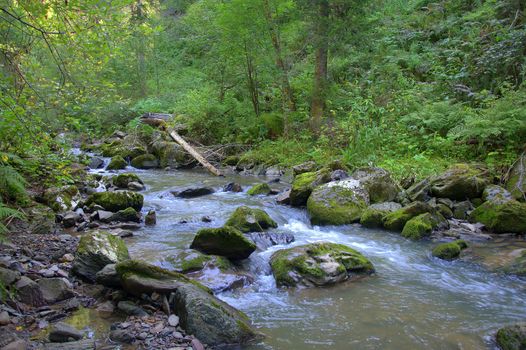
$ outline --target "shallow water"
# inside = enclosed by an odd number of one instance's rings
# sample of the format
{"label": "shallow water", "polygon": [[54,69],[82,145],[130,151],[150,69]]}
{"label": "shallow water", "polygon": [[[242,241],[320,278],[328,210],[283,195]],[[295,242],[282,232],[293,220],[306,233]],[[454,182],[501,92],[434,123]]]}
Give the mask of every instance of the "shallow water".
{"label": "shallow water", "polygon": [[[471,349],[493,349],[492,334],[502,325],[524,320],[526,309],[526,291],[524,282],[514,278],[490,273],[481,266],[469,261],[446,262],[430,257],[430,243],[415,243],[402,238],[397,234],[363,228],[358,225],[338,227],[311,227],[305,211],[275,204],[272,197],[250,197],[243,193],[227,193],[221,192],[195,199],[179,199],[172,196],[169,190],[206,184],[219,190],[226,182],[237,181],[246,187],[268,179],[232,175],[220,179],[197,171],[135,171],[146,183],[144,212],[152,208],[157,211],[157,225],[140,230],[127,241],[132,256],[162,265],[164,258],[180,249],[188,247],[195,233],[201,227],[220,227],[238,205],[248,205],[264,209],[278,222],[280,231],[294,233],[296,240],[295,245],[324,240],[348,245],[364,253],[373,263],[377,271],[375,275],[358,281],[345,283],[333,287],[289,291],[277,289],[269,270],[268,261],[272,253],[285,247],[277,245],[266,251],[254,253],[243,265],[257,274],[255,282],[246,288],[218,295],[221,299],[247,313],[257,328],[267,336],[262,342],[246,349]],[[207,224],[201,221],[202,216],[209,216],[213,221]],[[276,189],[285,188],[285,184],[273,184]]]}

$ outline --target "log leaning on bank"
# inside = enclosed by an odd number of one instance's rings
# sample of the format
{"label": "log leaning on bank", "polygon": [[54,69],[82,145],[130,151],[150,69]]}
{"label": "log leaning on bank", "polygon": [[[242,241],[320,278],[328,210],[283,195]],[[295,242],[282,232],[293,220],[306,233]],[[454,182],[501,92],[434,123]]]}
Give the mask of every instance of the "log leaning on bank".
{"label": "log leaning on bank", "polygon": [[216,176],[224,176],[221,172],[211,164],[200,154],[183,139],[178,133],[172,130],[168,134],[179,144],[194,158],[210,172]]}

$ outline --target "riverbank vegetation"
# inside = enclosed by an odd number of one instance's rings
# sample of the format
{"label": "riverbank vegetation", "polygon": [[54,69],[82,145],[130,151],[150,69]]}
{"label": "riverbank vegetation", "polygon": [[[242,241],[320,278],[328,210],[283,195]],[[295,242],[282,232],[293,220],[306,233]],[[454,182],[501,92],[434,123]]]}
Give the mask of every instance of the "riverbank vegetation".
{"label": "riverbank vegetation", "polygon": [[338,158],[350,166],[376,165],[390,170],[398,179],[412,174],[419,178],[437,172],[458,161],[483,162],[500,178],[523,149],[526,136],[526,88],[523,83],[526,70],[526,22],[524,2],[517,0],[410,0],[353,1],[333,0],[234,0],[227,2],[211,0],[121,0],[104,3],[96,1],[37,1],[21,2],[11,0],[2,5],[0,17],[2,81],[0,114],[0,171],[10,174],[0,184],[2,203],[23,205],[23,176],[30,183],[70,184],[74,177],[68,150],[71,138],[97,139],[118,129],[154,131],[138,123],[138,117],[145,112],[173,113],[173,124],[187,124],[190,139],[207,145],[232,143],[248,145],[244,160],[288,166],[312,159],[322,165]]}

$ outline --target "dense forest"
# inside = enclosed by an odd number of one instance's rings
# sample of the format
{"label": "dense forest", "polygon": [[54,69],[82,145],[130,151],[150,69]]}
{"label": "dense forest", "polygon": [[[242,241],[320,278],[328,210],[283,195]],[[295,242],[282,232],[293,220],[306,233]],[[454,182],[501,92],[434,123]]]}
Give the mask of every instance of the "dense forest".
{"label": "dense forest", "polygon": [[[172,141],[167,133],[160,137],[158,125],[142,121],[149,114],[163,116],[161,131],[180,130],[185,139],[218,168],[257,169],[279,169],[292,177],[313,173],[308,194],[295,206],[307,208],[313,224],[348,224],[360,221],[360,217],[331,221],[327,212],[317,219],[307,200],[315,187],[324,184],[322,169],[353,171],[367,167],[384,168],[410,196],[395,200],[405,206],[420,202],[422,188],[408,188],[439,174],[461,162],[485,171],[483,184],[504,185],[510,182],[510,169],[526,175],[523,165],[526,142],[526,4],[524,0],[68,0],[1,0],[0,15],[0,238],[11,237],[8,231],[33,230],[34,221],[41,222],[42,210],[34,211],[35,200],[54,209],[50,217],[65,226],[69,215],[61,212],[63,201],[56,208],[48,202],[48,189],[79,187],[82,181],[107,181],[98,177],[85,177],[93,153],[123,159],[125,168],[138,149],[146,149],[159,168],[169,167],[154,140]],[[471,222],[483,222],[490,231],[525,233],[522,221],[515,227],[515,215],[526,214],[523,195],[513,195],[514,209],[501,214],[480,214]],[[454,217],[457,203],[469,198],[468,214],[489,197],[481,194],[461,196],[451,193],[442,197],[431,190],[434,208],[441,205]],[[146,188],[139,178],[126,178],[139,189]],[[11,295],[0,277],[0,297]],[[313,169],[292,168],[300,164],[315,164]],[[186,155],[185,169],[194,159]],[[482,175],[469,172],[470,181]],[[143,208],[132,199],[134,211]],[[75,216],[72,226],[79,227],[79,218]],[[511,222],[503,229],[499,220]],[[296,187],[305,185],[292,183],[292,196]],[[439,204],[435,197],[450,200]]]}

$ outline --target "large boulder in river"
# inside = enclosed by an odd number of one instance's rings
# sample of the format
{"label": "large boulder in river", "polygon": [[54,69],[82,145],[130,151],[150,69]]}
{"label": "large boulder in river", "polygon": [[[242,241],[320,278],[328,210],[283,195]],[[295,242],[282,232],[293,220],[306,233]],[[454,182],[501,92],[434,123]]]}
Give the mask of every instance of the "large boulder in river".
{"label": "large boulder in river", "polygon": [[244,236],[241,231],[233,227],[226,226],[219,228],[208,228],[199,230],[194,238],[190,248],[195,249],[208,254],[223,256],[235,260],[239,260],[248,258],[252,252],[256,250],[256,245]]}
{"label": "large boulder in river", "polygon": [[310,215],[312,224],[321,225],[341,225],[348,224],[359,221],[362,213],[369,204],[369,197],[367,191],[358,180],[352,179],[348,179],[339,181],[327,183],[316,188],[309,197],[307,204],[307,210]]}
{"label": "large boulder in river", "polygon": [[485,202],[472,211],[469,218],[471,222],[479,222],[485,225],[487,229],[496,233],[526,233],[526,204],[515,200],[489,200]]}
{"label": "large boulder in river", "polygon": [[292,287],[299,286],[305,287],[322,286],[336,283],[344,281],[348,279],[370,274],[374,272],[374,268],[371,262],[359,252],[349,247],[339,244],[324,242],[318,242],[283,250],[278,251],[272,255],[270,263],[277,285],[280,286]]}
{"label": "large boulder in river", "polygon": [[234,227],[241,231],[245,233],[252,232],[262,232],[267,229],[271,228],[275,228],[279,225],[264,211],[260,209],[252,208],[245,206],[241,206],[236,209],[231,215],[227,221],[225,225]]}
{"label": "large boulder in river", "polygon": [[378,228],[383,227],[383,218],[388,214],[402,208],[401,204],[394,202],[386,202],[382,203],[378,203],[370,205],[367,209],[364,210],[360,219],[360,224],[366,227],[373,228]]}
{"label": "large boulder in river", "polygon": [[80,194],[77,187],[73,185],[68,185],[70,186],[56,187],[46,189],[42,195],[42,202],[51,208],[56,212],[61,212],[74,209],[80,199]]}
{"label": "large boulder in river", "polygon": [[158,168],[159,166],[159,161],[154,155],[150,154],[143,154],[132,159],[131,164],[134,167],[138,169],[149,169]]}
{"label": "large boulder in river", "polygon": [[498,330],[496,334],[496,340],[497,344],[501,350],[522,350],[526,349],[526,323],[520,323],[518,324],[512,325],[504,327]]}
{"label": "large boulder in river", "polygon": [[261,183],[256,185],[255,185],[248,190],[247,193],[247,194],[251,196],[262,195],[270,195],[268,194],[272,193],[272,189],[270,187],[267,183]]}
{"label": "large boulder in river", "polygon": [[445,229],[449,227],[448,221],[439,213],[434,211],[421,214],[412,218],[406,222],[401,233],[403,237],[413,240],[419,240],[425,237],[430,236],[434,229]]}
{"label": "large boulder in river", "polygon": [[506,184],[506,189],[511,192],[514,198],[520,201],[526,201],[526,153],[523,153],[519,158],[514,164],[509,173],[508,178]]}
{"label": "large boulder in river", "polygon": [[130,173],[123,173],[125,174],[120,174],[115,176],[111,179],[114,186],[115,186],[122,189],[127,189],[130,183],[134,182],[138,183],[143,184],[143,182],[136,174]]}
{"label": "large boulder in river", "polygon": [[161,294],[175,293],[174,305],[175,313],[179,316],[181,325],[188,334],[192,334],[209,345],[216,346],[226,344],[244,344],[258,337],[248,319],[244,314],[215,297],[211,294],[210,290],[197,282],[189,279],[181,274],[163,269],[140,261],[130,260],[117,264],[116,270],[120,277],[124,289],[128,292],[140,297],[143,293],[150,294],[154,292]]}
{"label": "large boulder in river", "polygon": [[376,168],[371,167],[367,168],[361,168],[354,171],[351,177],[357,180],[359,180],[363,187],[368,191],[370,202],[375,203],[388,202],[393,201],[401,190],[400,186],[392,179],[389,172],[381,168]]}
{"label": "large boulder in river", "polygon": [[457,241],[445,243],[440,244],[434,248],[433,247],[432,254],[433,256],[444,260],[451,260],[455,259],[459,257],[461,253],[461,251],[468,248],[468,246],[466,242],[462,240],[457,240]]}
{"label": "large boulder in river", "polygon": [[118,170],[125,169],[128,164],[125,159],[121,156],[119,155],[117,155],[112,157],[109,164],[107,165],[106,170]]}
{"label": "large boulder in river", "polygon": [[325,183],[329,182],[331,179],[331,172],[327,169],[323,169],[316,172],[310,172],[302,173],[296,176],[292,184],[290,195],[290,205],[295,206],[302,206],[306,204],[308,199],[314,188]]}
{"label": "large boulder in river", "polygon": [[401,232],[408,221],[414,217],[418,216],[418,215],[433,211],[433,208],[429,204],[422,202],[417,201],[410,204],[385,216],[383,220],[383,227],[389,230]]}
{"label": "large boulder in river", "polygon": [[220,256],[204,254],[196,250],[190,249],[186,249],[164,259],[171,265],[173,270],[182,273],[188,273],[202,270],[209,266],[217,267],[219,270],[223,271],[232,267],[232,263],[227,258]]}
{"label": "large boulder in river", "polygon": [[462,200],[476,198],[480,198],[485,188],[488,184],[486,170],[465,164],[457,164],[438,176],[432,179],[431,190],[432,195],[439,198],[447,198],[455,200]]}
{"label": "large boulder in river", "polygon": [[79,242],[73,263],[72,269],[73,273],[89,281],[96,282],[96,273],[103,269],[107,264],[114,264],[129,259],[129,253],[127,247],[122,239],[107,232],[101,231],[94,231],[82,236]]}
{"label": "large boulder in river", "polygon": [[126,191],[115,191],[113,192],[100,192],[94,193],[88,197],[85,204],[88,206],[92,204],[97,204],[103,207],[105,210],[115,212],[126,209],[130,207],[138,211],[142,209],[144,199],[142,195],[134,192]]}

